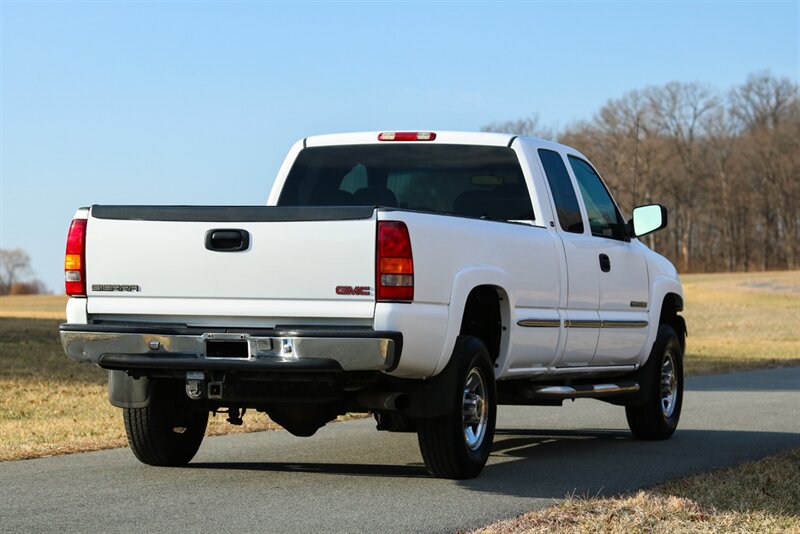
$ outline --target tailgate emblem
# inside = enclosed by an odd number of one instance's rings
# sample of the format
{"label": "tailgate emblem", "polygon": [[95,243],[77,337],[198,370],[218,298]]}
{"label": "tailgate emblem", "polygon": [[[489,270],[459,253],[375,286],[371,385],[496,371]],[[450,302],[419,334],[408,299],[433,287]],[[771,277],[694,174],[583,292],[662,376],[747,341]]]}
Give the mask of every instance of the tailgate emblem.
{"label": "tailgate emblem", "polygon": [[140,285],[120,284],[95,284],[91,286],[92,291],[101,292],[140,292],[141,290]]}
{"label": "tailgate emblem", "polygon": [[370,295],[370,286],[337,286],[335,290],[337,295],[353,295],[366,296]]}

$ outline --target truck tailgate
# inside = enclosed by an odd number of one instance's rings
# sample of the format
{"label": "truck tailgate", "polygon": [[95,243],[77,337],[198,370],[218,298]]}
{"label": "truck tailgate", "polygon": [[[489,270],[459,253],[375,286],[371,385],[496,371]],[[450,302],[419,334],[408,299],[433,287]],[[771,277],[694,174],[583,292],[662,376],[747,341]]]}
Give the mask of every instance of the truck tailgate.
{"label": "truck tailgate", "polygon": [[[231,316],[273,318],[277,321],[323,317],[371,319],[374,313],[376,217],[372,208],[195,207],[94,206],[90,212],[86,237],[86,266],[88,313],[114,315],[157,315],[177,317],[208,317]],[[248,242],[241,251],[225,250],[225,240],[208,241],[212,232],[217,237],[244,236]],[[348,294],[353,287],[368,287],[357,294]]]}

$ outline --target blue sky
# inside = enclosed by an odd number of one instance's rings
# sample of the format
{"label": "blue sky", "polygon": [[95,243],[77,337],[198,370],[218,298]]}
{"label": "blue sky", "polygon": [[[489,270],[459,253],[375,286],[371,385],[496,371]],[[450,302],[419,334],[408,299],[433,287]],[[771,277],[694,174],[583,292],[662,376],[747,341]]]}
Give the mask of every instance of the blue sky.
{"label": "blue sky", "polygon": [[750,73],[768,69],[775,75],[800,80],[800,4],[796,2],[439,3],[87,2],[0,2],[0,105],[0,247],[27,249],[37,275],[54,291],[63,292],[63,250],[68,225],[76,207],[102,203],[157,204],[263,204],[284,154],[294,141],[307,135],[342,131],[396,129],[478,129],[487,123],[539,114],[542,124],[560,126],[591,117],[606,101],[628,91],[675,80],[707,82],[723,90],[743,82]]}

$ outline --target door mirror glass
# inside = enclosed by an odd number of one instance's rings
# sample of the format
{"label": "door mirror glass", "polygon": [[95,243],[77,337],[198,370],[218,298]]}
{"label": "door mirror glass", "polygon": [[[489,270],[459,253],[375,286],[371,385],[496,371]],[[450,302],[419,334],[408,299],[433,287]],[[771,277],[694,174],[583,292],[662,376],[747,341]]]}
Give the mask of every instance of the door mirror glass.
{"label": "door mirror glass", "polygon": [[634,208],[632,217],[633,235],[639,237],[648,234],[666,227],[667,223],[667,212],[664,206],[657,204],[647,205]]}

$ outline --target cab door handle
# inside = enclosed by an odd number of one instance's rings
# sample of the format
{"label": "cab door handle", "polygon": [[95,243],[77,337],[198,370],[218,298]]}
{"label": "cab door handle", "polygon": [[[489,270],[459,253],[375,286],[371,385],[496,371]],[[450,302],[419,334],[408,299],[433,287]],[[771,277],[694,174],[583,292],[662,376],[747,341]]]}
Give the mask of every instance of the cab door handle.
{"label": "cab door handle", "polygon": [[611,266],[610,259],[606,254],[601,254],[600,253],[599,258],[600,267],[603,272],[608,272],[611,270]]}

